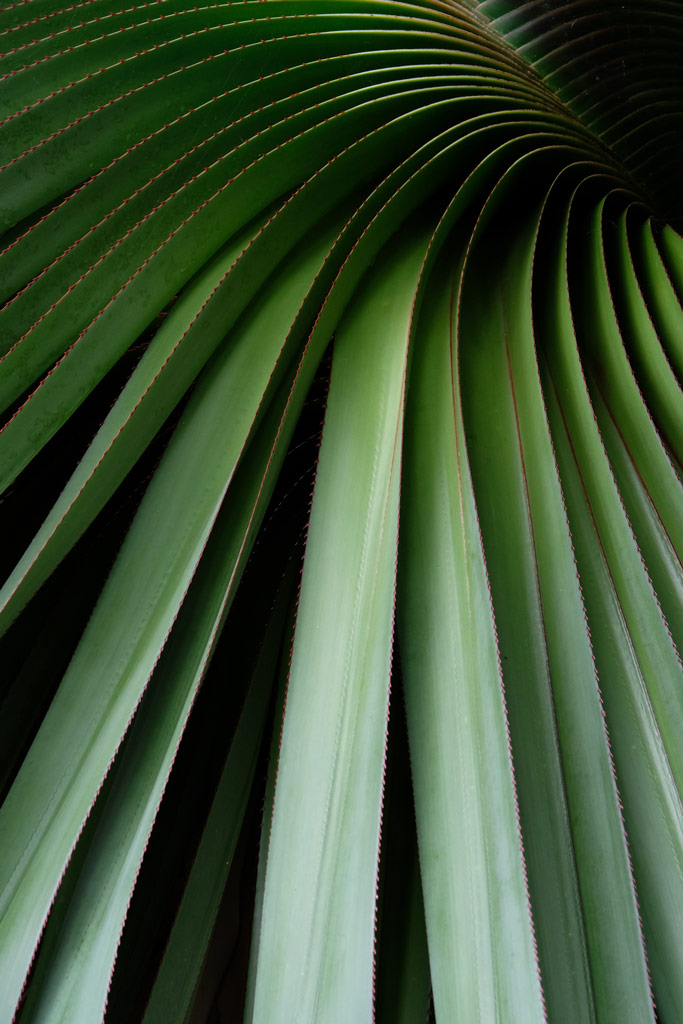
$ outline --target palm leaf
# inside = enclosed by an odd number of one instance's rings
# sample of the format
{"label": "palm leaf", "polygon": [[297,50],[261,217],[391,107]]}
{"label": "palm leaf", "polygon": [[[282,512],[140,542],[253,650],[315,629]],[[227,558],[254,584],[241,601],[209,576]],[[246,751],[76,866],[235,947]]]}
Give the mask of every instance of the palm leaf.
{"label": "palm leaf", "polygon": [[679,923],[683,914],[682,685],[683,248],[679,191],[683,106],[680,12],[667,0],[548,5],[540,0],[255,0],[186,8],[169,0],[127,8],[110,0],[61,7],[52,0],[25,0],[0,11],[0,301],[0,514],[4,528],[1,634],[0,1021],[412,1021],[679,1021],[683,1015]]}

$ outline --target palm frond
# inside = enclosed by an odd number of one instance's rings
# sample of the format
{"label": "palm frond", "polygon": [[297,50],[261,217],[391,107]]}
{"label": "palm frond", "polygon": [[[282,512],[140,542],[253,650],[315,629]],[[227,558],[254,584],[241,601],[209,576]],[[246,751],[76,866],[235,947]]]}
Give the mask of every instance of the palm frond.
{"label": "palm frond", "polygon": [[189,7],[168,0],[125,6],[113,0],[23,0],[0,11],[0,404],[0,516],[4,529],[0,704],[0,1022],[399,1021],[679,1021],[683,1015],[680,922],[683,918],[683,590],[682,213],[678,187],[683,144],[680,11],[670,0],[547,3],[543,0],[248,0]]}

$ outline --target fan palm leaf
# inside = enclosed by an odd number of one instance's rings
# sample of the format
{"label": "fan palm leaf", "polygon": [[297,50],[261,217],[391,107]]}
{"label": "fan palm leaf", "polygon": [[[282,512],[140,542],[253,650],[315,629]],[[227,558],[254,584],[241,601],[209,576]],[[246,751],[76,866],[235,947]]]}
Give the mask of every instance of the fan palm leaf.
{"label": "fan palm leaf", "polygon": [[23,0],[0,11],[0,222],[0,488],[4,536],[1,631],[0,1022],[245,1020],[250,1022],[475,1021],[677,1022],[683,1015],[683,831],[682,502],[683,246],[678,188],[683,136],[680,11],[669,0],[552,4],[539,0],[247,0],[192,7],[165,0],[125,7],[114,0]]}

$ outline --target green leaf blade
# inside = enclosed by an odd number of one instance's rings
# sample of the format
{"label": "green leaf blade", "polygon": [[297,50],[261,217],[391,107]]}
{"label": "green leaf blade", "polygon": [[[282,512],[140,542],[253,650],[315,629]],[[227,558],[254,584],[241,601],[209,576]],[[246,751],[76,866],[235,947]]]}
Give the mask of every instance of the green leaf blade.
{"label": "green leaf blade", "polygon": [[[526,885],[494,623],[465,446],[455,356],[452,347],[453,283],[445,279],[427,297],[411,375],[412,413],[407,437],[402,529],[402,602],[399,622],[433,989],[437,1018],[479,1021],[545,1020]],[[443,441],[437,448],[428,442],[435,433]]]}
{"label": "green leaf blade", "polygon": [[[374,912],[393,616],[401,425],[408,338],[413,297],[424,252],[418,240],[382,261],[378,286],[340,328],[312,511],[288,691],[267,868],[253,1021],[371,1020]],[[344,955],[339,958],[331,941],[332,934],[344,935]],[[303,805],[297,796],[303,779],[307,780],[307,799]],[[313,734],[305,723],[313,713],[319,726]]]}

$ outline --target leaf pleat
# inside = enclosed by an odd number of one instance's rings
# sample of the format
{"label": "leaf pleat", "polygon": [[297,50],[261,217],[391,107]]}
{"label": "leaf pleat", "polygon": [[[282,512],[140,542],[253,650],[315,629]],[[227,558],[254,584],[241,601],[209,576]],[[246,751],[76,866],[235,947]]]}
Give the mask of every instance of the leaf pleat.
{"label": "leaf pleat", "polygon": [[[544,1015],[525,880],[494,623],[465,446],[457,355],[453,339],[456,280],[440,274],[426,298],[418,332],[420,356],[413,364],[406,444],[400,581],[405,589],[399,622],[434,1000],[437,1018],[479,1020],[544,1020]],[[434,447],[425,442],[436,431],[450,442]]]}
{"label": "leaf pleat", "polygon": [[[372,1020],[374,915],[391,659],[403,407],[410,324],[417,281],[425,246],[411,240],[384,257],[375,274],[375,286],[344,320],[336,336],[333,369],[310,522],[287,697],[267,866],[253,1014],[253,1021],[318,1020]],[[302,805],[297,796],[302,778],[309,780],[308,800]],[[330,939],[340,928],[347,937],[342,951]],[[318,726],[313,733],[306,725],[314,712]]]}

